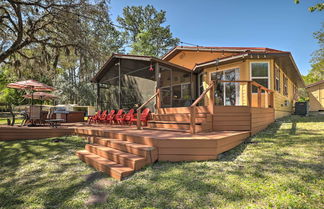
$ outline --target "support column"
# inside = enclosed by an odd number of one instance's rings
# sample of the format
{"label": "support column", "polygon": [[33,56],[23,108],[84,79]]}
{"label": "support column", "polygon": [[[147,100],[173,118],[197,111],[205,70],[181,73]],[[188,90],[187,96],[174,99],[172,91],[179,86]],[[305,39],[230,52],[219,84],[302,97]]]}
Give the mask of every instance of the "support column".
{"label": "support column", "polygon": [[209,91],[209,96],[208,107],[208,111],[212,114],[214,114],[215,97],[215,85],[216,81],[211,81],[214,82],[210,84],[213,85],[211,89]]}
{"label": "support column", "polygon": [[118,89],[118,105],[120,110],[121,108],[121,62],[119,58],[119,62],[118,64],[119,68],[118,69],[119,81],[118,86],[119,84]]}
{"label": "support column", "polygon": [[258,106],[260,109],[262,101],[261,89],[262,88],[258,87]]}
{"label": "support column", "polygon": [[248,106],[251,107],[252,107],[252,86],[251,82],[248,82],[247,85],[247,101],[248,99],[247,103],[248,101]]}
{"label": "support column", "polygon": [[96,102],[97,110],[101,109],[100,108],[99,106],[100,104],[100,85],[101,84],[97,83],[97,98]]}
{"label": "support column", "polygon": [[158,91],[159,93],[156,98],[156,103],[155,107],[156,105],[155,113],[158,113],[158,109],[161,108],[161,99],[160,95],[161,97],[160,90],[160,76],[159,78],[160,71],[159,64],[157,61],[155,64],[155,71],[156,87],[156,92]]}

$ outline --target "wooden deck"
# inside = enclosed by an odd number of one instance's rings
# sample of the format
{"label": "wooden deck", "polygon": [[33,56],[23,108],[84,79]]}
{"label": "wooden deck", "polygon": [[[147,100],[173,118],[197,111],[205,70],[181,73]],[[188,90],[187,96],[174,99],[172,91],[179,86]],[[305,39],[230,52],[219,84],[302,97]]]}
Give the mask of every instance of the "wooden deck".
{"label": "wooden deck", "polygon": [[274,108],[233,107],[223,107],[215,108],[214,114],[208,113],[205,107],[197,107],[196,122],[196,130],[206,131],[193,134],[190,133],[190,110],[187,108],[161,108],[154,118],[148,129],[139,130],[134,126],[104,125],[90,125],[86,123],[67,123],[63,124],[57,128],[45,127],[22,127],[0,126],[0,140],[13,140],[38,139],[71,135],[77,135],[86,137],[89,141],[84,150],[77,151],[78,158],[100,171],[106,172],[111,176],[120,180],[146,165],[159,161],[188,161],[211,160],[217,159],[219,154],[229,150],[237,146],[250,136],[265,128],[274,121]]}
{"label": "wooden deck", "polygon": [[75,124],[65,124],[58,128],[44,127],[22,127],[0,126],[0,140],[13,140],[36,139],[73,135],[87,136],[91,141],[91,137],[100,137],[117,139],[152,146],[158,149],[158,160],[167,161],[198,160],[216,159],[218,154],[228,150],[238,145],[245,139],[250,136],[250,131],[218,131],[194,134],[180,132],[160,130],[138,130],[134,127],[128,127],[97,125],[89,125],[85,123],[77,123]]}

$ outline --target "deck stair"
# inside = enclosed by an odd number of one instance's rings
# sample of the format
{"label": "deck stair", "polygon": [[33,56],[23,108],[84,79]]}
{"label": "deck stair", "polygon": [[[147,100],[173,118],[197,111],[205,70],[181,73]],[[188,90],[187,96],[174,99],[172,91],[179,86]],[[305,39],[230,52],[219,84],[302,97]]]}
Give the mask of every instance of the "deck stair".
{"label": "deck stair", "polygon": [[101,137],[93,137],[93,144],[87,144],[84,150],[77,151],[77,154],[80,159],[89,165],[100,171],[104,172],[116,179],[121,180],[127,176],[131,175],[133,172],[142,168],[146,165],[153,163],[157,160],[157,150],[155,147],[147,145],[131,142],[125,140],[105,138]]}
{"label": "deck stair", "polygon": [[[176,131],[189,132],[190,130],[190,117],[189,108],[183,107],[185,108],[161,108],[161,109],[158,113],[153,115],[153,120],[149,121],[147,129],[158,130],[162,130],[164,129],[170,131]],[[209,131],[211,128],[211,124],[212,116],[207,112],[201,111],[196,114],[196,119],[195,123],[197,132]]]}

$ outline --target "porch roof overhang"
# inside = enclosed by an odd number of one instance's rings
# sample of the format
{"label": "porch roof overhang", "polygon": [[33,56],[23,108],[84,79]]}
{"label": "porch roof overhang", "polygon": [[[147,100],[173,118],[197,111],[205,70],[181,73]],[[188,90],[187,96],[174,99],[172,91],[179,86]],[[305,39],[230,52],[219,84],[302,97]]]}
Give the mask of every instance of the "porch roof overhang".
{"label": "porch roof overhang", "polygon": [[[120,63],[124,75],[125,74],[133,74],[136,76],[152,80],[156,80],[154,72],[148,70],[151,64],[154,69],[156,63],[169,68],[183,70],[191,73],[192,70],[154,57],[150,56],[131,55],[123,54],[112,54],[107,61],[91,81],[95,83],[104,83],[108,80],[116,79],[119,77],[118,66]],[[146,69],[148,71],[142,71]]]}
{"label": "porch roof overhang", "polygon": [[295,79],[296,83],[299,88],[304,88],[305,84],[303,80],[299,70],[290,52],[268,53],[244,52],[246,53],[243,53],[227,57],[224,57],[220,59],[212,60],[207,62],[201,63],[196,64],[196,65],[193,69],[193,71],[198,71],[203,69],[203,68],[215,66],[220,66],[226,64],[232,63],[238,61],[249,59],[274,59],[275,61],[279,66],[289,77]]}

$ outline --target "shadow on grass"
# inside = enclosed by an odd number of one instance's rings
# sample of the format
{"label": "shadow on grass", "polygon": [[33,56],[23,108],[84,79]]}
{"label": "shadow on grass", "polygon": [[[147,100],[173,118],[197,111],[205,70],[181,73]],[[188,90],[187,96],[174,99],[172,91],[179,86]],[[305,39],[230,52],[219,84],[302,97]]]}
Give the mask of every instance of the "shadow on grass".
{"label": "shadow on grass", "polygon": [[[64,206],[68,200],[75,197],[77,192],[85,188],[87,188],[95,182],[103,178],[107,178],[107,175],[96,171],[87,167],[83,162],[79,161],[75,154],[75,151],[84,148],[84,143],[81,138],[78,139],[68,140],[74,138],[64,137],[58,137],[58,142],[54,142],[53,139],[14,141],[10,141],[0,142],[0,207],[11,208],[15,208],[20,207],[25,204],[39,204],[45,208],[59,208]],[[28,199],[29,192],[32,196],[33,201]],[[85,167],[88,171],[80,170],[79,167]]]}

